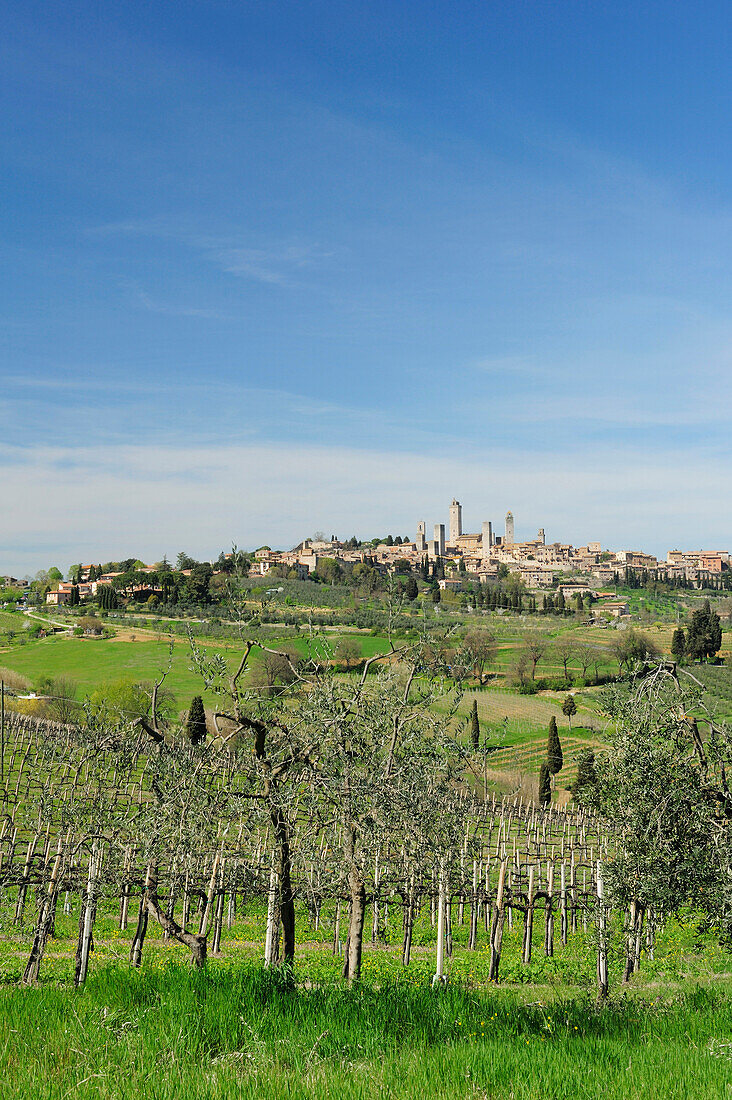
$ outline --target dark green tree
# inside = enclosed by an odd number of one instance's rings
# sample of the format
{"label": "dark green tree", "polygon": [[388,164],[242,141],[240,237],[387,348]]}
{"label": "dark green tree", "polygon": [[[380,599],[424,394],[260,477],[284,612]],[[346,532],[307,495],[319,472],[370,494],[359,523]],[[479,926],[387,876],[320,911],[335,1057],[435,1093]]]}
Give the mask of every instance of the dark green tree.
{"label": "dark green tree", "polygon": [[205,712],[202,696],[193,696],[186,721],[185,729],[186,735],[192,745],[199,745],[205,743],[207,731]]}
{"label": "dark green tree", "polygon": [[577,762],[577,776],[573,791],[574,800],[581,804],[591,798],[597,781],[597,773],[595,763],[595,755],[592,749],[585,748],[580,751]]}
{"label": "dark green tree", "polygon": [[709,600],[705,600],[701,608],[693,613],[687,634],[687,653],[693,659],[708,660],[714,657],[720,649],[722,640],[722,634],[720,618],[711,608]]}
{"label": "dark green tree", "polygon": [[568,694],[565,698],[562,704],[562,713],[568,718],[570,731],[571,729],[571,722],[572,718],[577,712],[577,705],[574,697],[572,694]]}
{"label": "dark green tree", "polygon": [[109,610],[116,609],[118,605],[117,598],[117,593],[111,584],[102,584],[97,589],[97,601],[100,609]]}
{"label": "dark green tree", "polygon": [[75,606],[79,605],[80,599],[79,593],[79,589],[77,584],[73,584],[70,591],[70,595],[69,602],[70,606]]}
{"label": "dark green tree", "polygon": [[556,775],[563,767],[563,754],[559,737],[556,719],[552,716],[549,723],[549,727],[547,751],[547,765],[550,775]]}
{"label": "dark green tree", "polygon": [[551,777],[547,763],[545,761],[541,766],[539,776],[539,802],[541,806],[548,806],[551,802]]}
{"label": "dark green tree", "polygon": [[470,723],[471,741],[473,749],[477,752],[480,746],[480,728],[477,704],[477,700],[474,700],[472,705]]}
{"label": "dark green tree", "polygon": [[686,654],[686,636],[683,628],[677,628],[673,634],[671,644],[671,653],[678,662],[682,662]]}
{"label": "dark green tree", "polygon": [[406,596],[411,602],[418,597],[418,586],[416,580],[410,576],[406,582],[404,590]]}

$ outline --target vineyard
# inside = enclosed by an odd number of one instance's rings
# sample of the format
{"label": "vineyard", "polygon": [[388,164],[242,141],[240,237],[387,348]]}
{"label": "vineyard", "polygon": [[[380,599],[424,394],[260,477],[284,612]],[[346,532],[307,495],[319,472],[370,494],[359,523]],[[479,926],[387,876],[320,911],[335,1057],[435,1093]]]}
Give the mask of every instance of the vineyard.
{"label": "vineyard", "polygon": [[[98,913],[114,913],[118,933],[129,936],[129,965],[141,967],[151,917],[167,942],[186,948],[199,968],[237,943],[244,913],[263,912],[261,955],[264,965],[294,964],[298,928],[329,946],[351,984],[361,977],[363,942],[393,942],[399,926],[401,967],[409,968],[416,942],[434,941],[433,981],[442,983],[455,940],[489,953],[488,980],[500,981],[503,934],[520,928],[520,964],[529,969],[536,953],[548,958],[579,934],[595,953],[598,992],[607,995],[610,928],[622,928],[624,982],[654,953],[655,937],[667,914],[641,900],[642,890],[619,913],[605,895],[603,866],[616,863],[617,834],[595,812],[575,807],[540,807],[519,797],[497,799],[468,781],[472,757],[461,754],[462,784],[448,765],[445,744],[419,742],[401,759],[391,743],[392,773],[387,784],[362,769],[370,750],[382,761],[383,744],[370,744],[351,726],[335,789],[309,764],[313,746],[296,745],[288,730],[286,752],[252,762],[251,748],[236,746],[232,733],[205,747],[170,740],[145,720],[119,729],[64,726],[12,714],[5,716],[2,767],[4,817],[0,826],[0,879],[3,928],[19,943],[29,941],[22,982],[38,980],[47,946],[71,917],[76,922],[74,982],[83,986],[90,968]],[[371,731],[375,720],[410,722],[423,711],[405,714],[409,694],[396,697],[396,710],[383,714],[392,685],[385,679],[371,695],[357,697]],[[328,723],[335,711],[308,715],[307,734],[312,738],[314,719]],[[298,778],[284,790],[273,784],[295,767]],[[241,722],[263,737],[264,720],[247,718]],[[352,752],[360,735],[358,761]],[[327,702],[343,706],[342,695]]]}
{"label": "vineyard", "polygon": [[[0,889],[2,1040],[11,1064],[30,1067],[16,1094],[93,1095],[131,1096],[154,1086],[155,1095],[266,1096],[274,1073],[292,1095],[419,1095],[429,1090],[424,1066],[439,1074],[446,1095],[463,1096],[466,1066],[494,1090],[468,1094],[541,1096],[540,1078],[577,1093],[583,1070],[577,1040],[587,1039],[611,1061],[628,1048],[653,1083],[681,1073],[683,1037],[694,1033],[705,1046],[693,1064],[707,1096],[717,1095],[727,1039],[716,1036],[729,1004],[712,996],[673,1010],[684,1036],[676,1036],[664,1013],[612,995],[659,983],[681,992],[689,975],[706,985],[726,980],[730,905],[728,893],[732,800],[725,784],[730,750],[728,730],[706,714],[700,682],[663,661],[614,687],[612,695],[592,701],[602,731],[580,727],[562,733],[565,773],[557,761],[547,803],[491,791],[491,770],[536,770],[543,748],[536,737],[527,746],[509,718],[501,747],[489,722],[481,739],[465,713],[466,700],[484,701],[492,692],[462,693],[428,641],[369,658],[362,672],[342,674],[317,662],[291,659],[285,680],[266,694],[246,687],[251,642],[233,673],[223,656],[193,645],[192,662],[215,705],[215,736],[158,715],[155,684],[147,718],[86,710],[82,721],[64,724],[6,711],[0,741]],[[45,1046],[38,1047],[38,997],[42,994]],[[125,1057],[132,1064],[128,1088],[115,1066]],[[620,1077],[608,1096],[624,1096]]]}
{"label": "vineyard", "polygon": [[[202,965],[208,952],[218,955],[243,906],[264,898],[271,910],[262,957],[269,963],[276,962],[278,931],[274,917],[276,885],[268,830],[252,830],[251,815],[227,816],[225,826],[188,836],[184,852],[178,844],[187,826],[180,816],[175,852],[168,860],[160,850],[151,858],[148,832],[156,782],[145,733],[124,748],[122,764],[118,747],[83,759],[71,730],[13,715],[6,723],[4,802],[6,810],[0,836],[0,860],[5,927],[22,927],[30,917],[35,927],[23,981],[38,979],[45,946],[54,930],[57,909],[78,915],[79,933],[76,949],[76,984],[86,981],[97,909],[116,904],[119,930],[135,927],[129,962],[141,965],[149,914],[156,919],[167,936],[183,941]],[[480,927],[491,946],[490,978],[499,978],[503,930],[521,919],[525,927],[522,961],[528,966],[536,949],[551,957],[556,935],[563,945],[580,927],[585,933],[602,905],[602,881],[597,872],[608,844],[592,815],[536,808],[519,800],[478,802],[462,796],[451,812],[461,823],[461,838],[443,852],[430,852],[419,858],[402,843],[374,849],[370,875],[364,881],[365,894],[371,899],[373,938],[376,942],[392,908],[401,910],[403,965],[409,966],[413,929],[425,911],[437,935],[436,976],[443,977],[445,952],[451,954],[452,922],[469,926],[468,947],[476,948]],[[327,926],[336,953],[346,924],[342,908],[348,899],[324,836],[314,856],[296,828],[292,834],[293,891],[301,900],[316,933]],[[207,778],[209,803],[237,797],[230,765],[224,756]],[[541,946],[532,930],[536,912],[542,915]]]}

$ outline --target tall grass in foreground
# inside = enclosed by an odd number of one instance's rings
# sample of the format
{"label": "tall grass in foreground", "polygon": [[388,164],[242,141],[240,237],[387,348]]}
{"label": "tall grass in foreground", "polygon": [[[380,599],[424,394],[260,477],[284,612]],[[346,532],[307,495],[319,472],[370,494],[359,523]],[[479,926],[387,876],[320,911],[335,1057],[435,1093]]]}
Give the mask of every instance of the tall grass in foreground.
{"label": "tall grass in foreground", "polygon": [[587,995],[525,1004],[515,992],[500,990],[472,992],[457,988],[363,987],[352,990],[286,988],[272,972],[248,969],[195,973],[181,966],[152,973],[110,968],[98,972],[81,993],[54,987],[0,990],[0,1094],[5,1098],[180,1098],[373,1097],[483,1097],[528,1100],[563,1098],[721,1098],[732,1094],[732,995],[698,988],[667,1003],[652,1003],[637,997],[618,1000],[599,1010]]}

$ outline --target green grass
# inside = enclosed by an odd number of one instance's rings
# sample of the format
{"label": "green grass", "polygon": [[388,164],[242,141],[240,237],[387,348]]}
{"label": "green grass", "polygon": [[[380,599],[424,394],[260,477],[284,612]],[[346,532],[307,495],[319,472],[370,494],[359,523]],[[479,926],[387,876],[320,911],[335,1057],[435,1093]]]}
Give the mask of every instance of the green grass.
{"label": "green grass", "polygon": [[0,1067],[5,1098],[114,1098],[153,1097],[157,1100],[208,1098],[362,1098],[489,1097],[493,1100],[672,1098],[702,1100],[729,1096],[732,1001],[729,993],[695,989],[667,1003],[624,997],[599,1010],[589,995],[528,998],[514,991],[467,991],[454,987],[365,986],[352,992],[328,988],[288,989],[273,974],[250,968],[202,973],[176,967],[141,973],[110,967],[94,975],[80,994],[54,987],[0,992]]}
{"label": "green grass", "polygon": [[[21,645],[0,649],[0,665],[14,670],[36,681],[43,676],[69,678],[77,683],[79,697],[89,693],[102,683],[123,679],[142,681],[156,679],[168,664],[168,637],[162,637],[158,641],[151,632],[137,631],[133,627],[130,632],[137,635],[135,640],[78,638],[59,635],[31,641]],[[193,670],[189,643],[186,638],[177,637],[174,642],[173,661],[166,685],[177,698],[185,701],[203,689],[200,676]],[[198,644],[210,653],[222,653],[233,664],[241,649],[241,644],[232,639],[214,643],[199,638]],[[388,651],[389,645],[385,637],[347,634],[347,638],[356,638],[364,657]],[[306,655],[311,649],[308,639],[287,637],[286,642]],[[328,655],[321,640],[316,640],[313,654],[321,658]],[[335,652],[340,637],[334,636],[328,638],[327,649]],[[278,646],[278,639],[268,639],[266,644],[274,648]],[[256,649],[252,655],[253,664],[259,659]]]}
{"label": "green grass", "polygon": [[18,632],[24,629],[24,624],[28,622],[26,618],[18,613],[14,613],[3,610],[0,610],[0,633],[6,633],[10,631]]}
{"label": "green grass", "polygon": [[[69,678],[77,683],[80,697],[91,692],[102,683],[128,678],[136,681],[155,680],[167,666],[168,652],[168,640],[123,641],[115,638],[103,640],[62,636],[52,636],[0,651],[0,664],[19,672],[35,681],[42,676]],[[185,639],[177,639],[174,646],[173,662],[166,686],[179,698],[185,698],[201,692],[201,681],[199,675],[191,669],[190,647]]]}

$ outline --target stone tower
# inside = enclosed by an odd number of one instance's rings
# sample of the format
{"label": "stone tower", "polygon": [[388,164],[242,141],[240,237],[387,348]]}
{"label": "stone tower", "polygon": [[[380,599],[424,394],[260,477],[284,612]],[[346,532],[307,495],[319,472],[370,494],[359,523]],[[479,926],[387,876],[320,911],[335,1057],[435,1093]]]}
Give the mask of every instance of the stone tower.
{"label": "stone tower", "polygon": [[434,537],[433,544],[435,556],[445,557],[445,524],[434,524]]}
{"label": "stone tower", "polygon": [[462,510],[459,501],[453,498],[449,512],[449,544],[454,547],[457,546],[457,539],[462,533]]}
{"label": "stone tower", "polygon": [[492,523],[489,521],[484,521],[482,525],[482,557],[485,562],[490,558],[490,551],[494,544],[493,540]]}
{"label": "stone tower", "polygon": [[514,518],[512,512],[508,511],[505,518],[505,543],[511,546],[514,542]]}
{"label": "stone tower", "polygon": [[420,521],[417,526],[417,533],[415,541],[417,551],[425,551],[427,547],[426,538],[426,525],[425,521]]}

